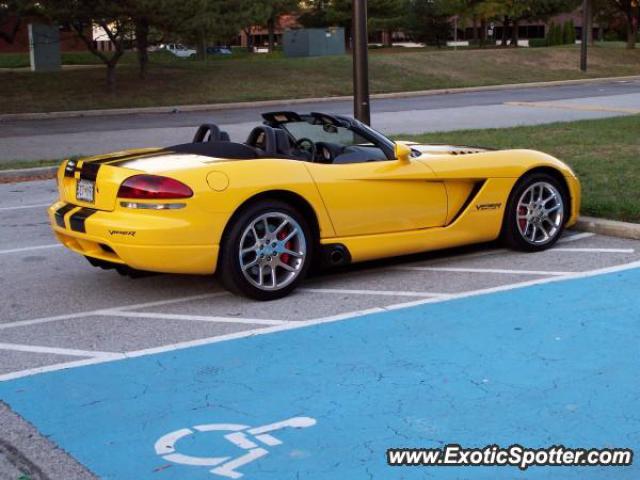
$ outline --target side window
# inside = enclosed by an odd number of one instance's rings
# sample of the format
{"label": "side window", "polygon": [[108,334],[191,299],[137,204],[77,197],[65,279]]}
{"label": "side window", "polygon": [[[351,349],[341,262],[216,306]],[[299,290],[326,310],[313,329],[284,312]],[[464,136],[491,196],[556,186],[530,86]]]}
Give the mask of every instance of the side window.
{"label": "side window", "polygon": [[387,160],[387,156],[381,148],[351,129],[336,125],[312,123],[304,121],[298,122],[288,122],[285,127],[296,140],[307,139],[313,142],[318,149],[316,155],[325,163],[335,164],[358,163]]}

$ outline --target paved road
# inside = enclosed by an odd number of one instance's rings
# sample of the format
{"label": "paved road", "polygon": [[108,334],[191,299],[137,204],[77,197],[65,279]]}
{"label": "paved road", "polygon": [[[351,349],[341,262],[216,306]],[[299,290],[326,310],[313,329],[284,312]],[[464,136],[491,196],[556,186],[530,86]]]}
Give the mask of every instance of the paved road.
{"label": "paved road", "polygon": [[[598,354],[596,362],[589,354],[596,347],[630,358],[626,341],[637,337],[637,330],[625,321],[638,312],[628,290],[637,288],[636,277],[565,290],[559,284],[573,285],[581,276],[640,265],[640,242],[569,232],[553,250],[537,254],[514,253],[489,245],[364,264],[314,276],[291,297],[268,303],[251,302],[224,292],[212,278],[160,275],[133,280],[90,267],[87,261],[54,244],[43,206],[56,196],[53,181],[0,185],[0,254],[2,299],[0,306],[0,397],[97,475],[107,478],[153,478],[162,470],[164,478],[209,478],[206,470],[176,466],[154,454],[153,444],[160,435],[199,423],[231,421],[255,426],[293,416],[310,415],[325,422],[319,436],[294,432],[285,438],[288,445],[298,435],[305,446],[281,449],[286,458],[296,459],[304,478],[322,478],[325,458],[313,453],[332,446],[326,428],[355,428],[351,419],[330,414],[343,391],[345,404],[364,407],[361,418],[396,418],[396,408],[408,425],[391,421],[383,438],[386,446],[406,446],[407,439],[420,439],[420,446],[430,438],[481,443],[501,440],[495,436],[518,423],[495,423],[483,439],[467,433],[458,437],[444,425],[429,427],[431,420],[410,419],[421,396],[426,409],[441,409],[451,395],[462,400],[451,407],[467,413],[463,425],[478,405],[512,396],[515,378],[499,380],[501,364],[481,352],[500,347],[506,356],[530,367],[529,408],[536,407],[537,376],[560,361],[562,376],[549,375],[542,380],[555,402],[579,412],[579,420],[554,416],[560,425],[588,423],[601,389],[612,388],[622,396],[618,406],[626,408],[625,380],[601,386],[602,371],[623,376],[636,370],[626,367],[609,369],[623,361]],[[28,429],[28,424],[0,404],[0,433],[47,471],[63,472],[51,478],[92,478],[77,462]],[[408,382],[432,382],[429,372],[444,361],[444,350],[458,348],[463,341],[467,355],[438,376],[438,386],[455,379],[459,368],[469,368],[481,358],[484,365],[467,380],[455,380],[451,392],[438,389],[438,402],[426,402],[427,390],[406,391],[408,398],[391,396],[378,405],[364,401],[362,394],[376,399],[380,389],[358,391],[359,386],[385,382],[390,393]],[[337,463],[346,465],[339,478],[368,478],[362,465],[371,462],[373,470],[384,476],[384,465],[370,457],[363,434],[381,435],[377,425],[356,431],[358,445],[344,444],[342,452],[355,451],[358,456],[339,458],[339,449],[331,448]],[[557,286],[508,299],[507,310],[521,313],[509,316],[509,328],[502,327],[502,297],[478,307],[473,299],[547,282]],[[341,371],[338,390],[323,389],[317,402],[308,402],[302,392],[311,388],[306,379]],[[597,430],[577,428],[576,445],[619,444],[622,437]],[[294,478],[287,464],[265,462],[271,474],[246,467],[256,478]],[[536,431],[534,419],[527,420],[528,440],[541,443],[561,438],[562,430]],[[416,344],[397,357],[407,334],[423,341],[430,359],[421,364]],[[351,327],[295,333],[298,328],[359,318]],[[615,313],[616,327],[608,326],[610,305],[600,304],[598,299],[632,310]],[[631,418],[617,430],[634,443]],[[502,434],[505,442],[519,440],[524,429]],[[560,349],[555,344],[564,338],[586,342]],[[411,304],[421,306],[417,317],[400,313]],[[618,340],[600,344],[603,328]],[[370,315],[398,311],[380,323]],[[264,342],[228,342],[266,335]],[[588,299],[592,303],[576,312],[573,307]],[[323,367],[323,351],[335,362]],[[509,415],[518,416],[514,403],[508,403]],[[520,345],[516,338],[524,328],[526,341]],[[483,334],[477,328],[486,323],[493,326]],[[583,384],[573,384],[575,377],[591,379]],[[466,299],[462,308],[445,306]],[[247,412],[249,405],[261,406],[259,412]],[[496,379],[496,390],[482,384]],[[568,352],[578,352],[582,360],[578,362]],[[591,322],[589,312],[602,312]],[[380,360],[376,368],[366,358]],[[128,357],[141,359],[129,366]],[[312,455],[313,464],[302,461]]]}
{"label": "paved road", "polygon": [[[379,99],[372,102],[373,126],[387,134],[416,133],[471,128],[506,127],[590,118],[601,118],[640,111],[640,80],[511,90],[501,89],[486,91],[395,99]],[[28,121],[4,121],[0,123],[0,160],[60,158],[71,155],[85,155],[102,153],[133,147],[170,145],[190,141],[196,126],[207,121],[223,125],[235,140],[243,141],[252,127],[258,123],[261,109],[244,108],[215,111],[166,114],[153,114]],[[325,111],[343,114],[352,114],[351,102],[331,101],[290,106],[284,105],[279,108],[303,111]]]}

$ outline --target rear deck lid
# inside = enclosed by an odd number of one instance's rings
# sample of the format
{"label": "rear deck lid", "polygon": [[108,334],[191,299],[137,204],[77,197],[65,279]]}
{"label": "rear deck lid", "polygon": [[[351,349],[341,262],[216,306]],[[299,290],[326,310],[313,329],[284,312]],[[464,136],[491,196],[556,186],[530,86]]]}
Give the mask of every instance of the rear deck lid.
{"label": "rear deck lid", "polygon": [[118,191],[121,185],[128,177],[143,173],[160,175],[164,172],[200,167],[207,163],[211,163],[221,159],[189,154],[182,154],[160,149],[155,148],[134,150],[79,160],[70,160],[64,165],[64,169],[59,175],[61,199],[65,202],[98,210],[111,211],[115,208]]}

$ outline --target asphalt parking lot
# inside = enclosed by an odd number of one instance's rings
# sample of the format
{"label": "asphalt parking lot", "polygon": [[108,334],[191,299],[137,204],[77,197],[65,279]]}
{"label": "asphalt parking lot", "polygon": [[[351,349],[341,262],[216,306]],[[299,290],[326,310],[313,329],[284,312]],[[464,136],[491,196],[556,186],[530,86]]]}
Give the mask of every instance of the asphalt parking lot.
{"label": "asphalt parking lot", "polygon": [[[640,242],[571,231],[550,251],[534,254],[513,253],[492,244],[358,265],[312,276],[292,296],[265,304],[225,293],[212,278],[162,275],[132,279],[92,268],[85,260],[57,245],[49,228],[45,205],[56,197],[54,181],[0,185],[0,249],[2,301],[0,313],[0,398],[102,478],[212,478],[208,470],[182,469],[167,457],[173,447],[152,446],[161,433],[196,424],[195,412],[211,409],[219,422],[231,417],[254,422],[253,426],[288,418],[305,418],[317,384],[307,377],[324,362],[351,352],[356,356],[383,331],[377,319],[396,323],[417,339],[419,334],[447,340],[454,334],[441,328],[440,315],[450,315],[447,305],[463,305],[455,317],[481,325],[487,310],[500,315],[487,323],[503,321],[507,312],[535,330],[573,316],[573,306],[588,309],[598,293],[610,288],[612,306],[625,303],[613,294],[628,294],[636,279],[619,279],[621,287],[580,284],[597,274],[614,275],[640,266]],[[358,396],[375,381],[369,369],[352,359],[337,364],[336,370],[319,370],[320,379],[337,390],[317,395],[327,415],[339,405],[369,405]],[[411,371],[417,359],[395,359],[393,336],[387,331],[388,349],[368,351],[366,363],[380,356],[380,365],[390,366],[375,379]],[[320,443],[286,451],[289,459],[306,459],[315,448],[328,448],[323,441],[348,450],[353,447],[337,439],[346,433],[334,425]],[[557,352],[546,354],[542,343],[531,350],[531,365],[541,362],[530,379],[540,376],[542,384],[557,382],[540,373],[559,359]],[[496,338],[508,341],[508,333],[485,339],[486,332],[477,332],[477,345],[471,337],[454,341],[475,353],[468,360],[472,366]],[[394,413],[390,402],[385,414],[403,419],[402,409],[426,400],[425,393],[404,392],[399,412]],[[255,478],[296,478],[285,467],[272,465]],[[314,465],[296,470],[304,478],[339,478]],[[340,478],[369,478],[354,459],[350,459]],[[296,386],[309,393],[295,398],[286,413],[279,395]],[[595,330],[589,340],[571,355],[584,355],[602,340]],[[510,292],[532,291],[524,286],[537,287],[542,293],[531,302],[528,297],[509,299]],[[214,395],[199,388],[201,375],[216,375]],[[503,295],[504,308],[485,309],[481,304],[494,294]],[[396,447],[403,437],[395,424],[396,435],[385,434],[383,445]],[[427,424],[418,438],[444,442]],[[490,380],[487,373],[477,373],[478,395]],[[418,332],[410,312],[422,307]],[[211,356],[201,357],[208,344],[220,346]],[[607,314],[607,302],[593,306],[594,313]],[[619,334],[629,340],[638,336],[636,328]],[[470,395],[466,390],[448,392],[452,399]],[[242,410],[238,405],[258,405],[259,413]],[[265,365],[273,366],[283,378],[273,378]],[[141,448],[140,456],[126,457],[127,450]],[[114,447],[110,455],[101,455],[96,448]],[[443,367],[454,371],[460,368],[452,359]],[[616,478],[630,478],[639,472],[635,468]],[[426,380],[412,377],[403,381],[422,385]],[[285,433],[286,443],[303,432]],[[550,331],[544,333],[559,342],[562,335]],[[622,428],[631,443],[639,438]],[[435,353],[415,350],[416,358]],[[605,322],[593,320],[592,324],[604,329]],[[409,353],[416,347],[404,338]],[[516,385],[501,385],[511,394]],[[131,442],[122,440],[122,435],[133,435]],[[240,470],[251,472],[257,462]],[[311,345],[322,351],[317,358]],[[575,324],[588,322],[584,315]],[[203,395],[195,402],[189,395]],[[387,405],[377,392],[380,405]],[[145,398],[148,389],[157,391]],[[113,416],[121,408],[125,414]]]}
{"label": "asphalt parking lot", "polygon": [[5,300],[0,309],[0,380],[61,367],[66,363],[76,364],[186,346],[218,339],[225,339],[284,328],[298,322],[340,319],[419,302],[448,299],[478,291],[567,276],[640,261],[640,242],[569,232],[553,250],[537,254],[525,254],[506,251],[494,245],[434,253],[355,266],[313,276],[295,295],[269,303],[255,302],[226,293],[210,277],[158,275],[135,279],[93,268],[82,258],[57,245],[50,230],[44,205],[55,198],[55,185],[52,181],[0,185],[4,201],[0,211],[3,226],[0,241],[0,252],[4,273],[1,280]]}

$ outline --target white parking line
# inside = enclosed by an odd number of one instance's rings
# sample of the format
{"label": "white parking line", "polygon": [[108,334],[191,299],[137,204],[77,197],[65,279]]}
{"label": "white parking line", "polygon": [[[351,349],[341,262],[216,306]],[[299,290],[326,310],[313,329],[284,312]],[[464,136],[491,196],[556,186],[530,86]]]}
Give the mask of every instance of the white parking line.
{"label": "white parking line", "polygon": [[577,273],[575,272],[545,271],[531,270],[494,269],[484,268],[468,268],[446,267],[410,267],[393,267],[392,270],[423,271],[467,273],[479,273],[502,274],[524,275],[565,276]]}
{"label": "white parking line", "polygon": [[[217,292],[175,298],[129,305],[105,309],[110,312],[116,310],[128,310],[160,306],[190,301],[194,301],[209,298],[214,298],[231,295],[229,291],[221,291]],[[100,312],[103,310],[98,310],[94,312]]]}
{"label": "white parking line", "polygon": [[[468,259],[508,253],[518,253],[506,248],[494,248],[475,252],[445,256],[447,257],[435,258],[429,261],[429,263],[439,263],[444,261]],[[557,244],[572,242],[592,237],[596,235],[596,234],[588,232],[583,232],[581,233],[565,235],[558,240]],[[550,251],[557,249],[559,247],[553,247]]]}
{"label": "white parking line", "polygon": [[567,252],[582,252],[605,253],[634,253],[635,251],[634,249],[614,248],[567,248],[560,247],[552,249],[554,251]]}
{"label": "white parking line", "polygon": [[7,254],[23,252],[28,251],[57,248],[62,247],[62,244],[49,244],[47,245],[42,245],[29,247],[19,248],[4,250],[0,250],[0,254]]}
{"label": "white parking line", "polygon": [[104,359],[109,359],[124,358],[124,354],[111,352],[93,351],[52,347],[5,343],[0,343],[0,350],[6,350],[36,353],[40,353],[62,355],[72,356],[89,357]]}
{"label": "white parking line", "polygon": [[[585,278],[637,268],[640,268],[640,260],[631,263],[584,272],[575,272],[566,276],[555,276],[472,291],[452,295],[448,298],[431,298],[393,305],[386,307],[363,310],[305,321],[289,322],[285,324],[257,329],[252,329],[225,335],[200,339],[129,352],[125,354],[126,358],[138,357],[216,343],[253,336],[273,333],[301,328],[354,318],[368,314],[399,309],[432,303],[436,303],[512,290],[532,286],[565,281],[574,279]],[[44,366],[0,375],[0,381],[6,381],[42,373],[115,361],[118,358],[93,358]]]}
{"label": "white parking line", "polygon": [[0,211],[4,211],[17,210],[24,209],[39,208],[46,207],[50,206],[52,202],[44,204],[42,204],[25,205],[8,207],[0,207]]}
{"label": "white parking line", "polygon": [[341,294],[367,295],[384,296],[395,296],[418,297],[448,297],[451,295],[449,294],[429,292],[407,291],[372,290],[342,289],[316,288],[299,288],[298,292],[318,293]]}
{"label": "white parking line", "polygon": [[595,236],[595,233],[587,232],[583,232],[581,233],[569,235],[564,236],[557,241],[557,243],[565,243],[584,239],[589,238]]}
{"label": "white parking line", "polygon": [[147,318],[151,318],[172,320],[195,321],[199,321],[219,323],[245,324],[266,325],[282,325],[290,322],[279,320],[257,319],[245,318],[223,317],[212,316],[190,315],[150,312],[133,312],[119,309],[117,310],[103,310],[101,314],[112,316],[124,317]]}
{"label": "white parking line", "polygon": [[22,320],[5,323],[0,323],[0,330],[4,329],[42,324],[52,322],[70,319],[80,318],[100,315],[104,312],[111,312],[126,309],[130,309],[143,308],[170,304],[215,297],[228,294],[228,292],[214,292],[216,293],[203,294],[176,298],[158,301],[135,304],[121,306],[110,309],[99,309],[69,314],[63,314],[55,316],[45,317],[27,320]]}

